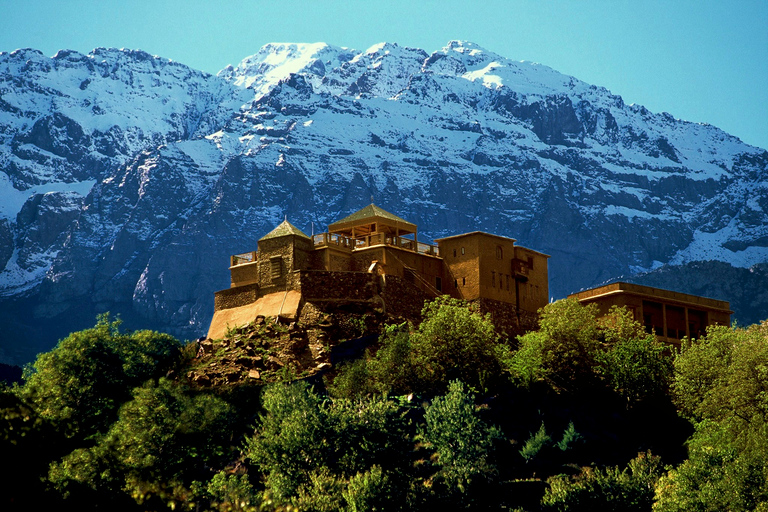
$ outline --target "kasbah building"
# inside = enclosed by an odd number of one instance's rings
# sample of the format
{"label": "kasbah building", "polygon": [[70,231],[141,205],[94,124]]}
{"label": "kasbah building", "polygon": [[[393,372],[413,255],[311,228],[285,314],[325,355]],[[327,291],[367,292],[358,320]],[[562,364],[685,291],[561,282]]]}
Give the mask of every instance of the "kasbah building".
{"label": "kasbah building", "polygon": [[[286,322],[300,320],[305,311],[376,310],[395,320],[419,320],[424,301],[443,295],[465,300],[482,313],[489,313],[500,334],[515,335],[536,328],[539,309],[549,302],[547,255],[515,244],[514,239],[478,231],[436,239],[437,246],[419,242],[416,225],[372,204],[329,225],[327,232],[308,236],[286,220],[259,240],[257,251],[232,256],[230,261],[231,287],[216,293],[214,316],[208,332],[208,339],[222,339],[229,328],[246,325],[260,317],[271,317]],[[639,285],[619,282],[569,295],[583,304],[597,304],[600,315],[606,314],[612,305],[624,306],[651,332],[664,342],[678,345],[684,336],[699,337],[710,324],[730,325],[729,302]]]}

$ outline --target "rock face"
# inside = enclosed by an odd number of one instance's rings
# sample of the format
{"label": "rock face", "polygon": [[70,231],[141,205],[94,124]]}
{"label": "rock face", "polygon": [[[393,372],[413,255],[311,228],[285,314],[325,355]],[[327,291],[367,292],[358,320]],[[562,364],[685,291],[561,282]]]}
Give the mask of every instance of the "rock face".
{"label": "rock face", "polygon": [[[424,241],[477,229],[516,238],[523,245],[550,254],[550,289],[554,298],[613,278],[649,272],[661,266],[713,260],[744,270],[768,259],[768,152],[745,144],[713,126],[688,123],[629,104],[607,91],[537,64],[509,60],[470,43],[454,41],[435,53],[383,43],[363,52],[321,44],[271,44],[215,77],[140,51],[98,49],[86,55],[63,50],[51,59],[32,49],[0,54],[0,319],[5,331],[19,334],[0,341],[0,360],[22,364],[69,332],[92,325],[99,311],[120,314],[129,328],[158,328],[191,339],[204,333],[213,312],[213,291],[228,287],[228,255],[247,251],[286,216],[305,232],[324,230],[327,224],[373,201],[418,225]],[[700,281],[705,288],[719,276],[702,275]]]}

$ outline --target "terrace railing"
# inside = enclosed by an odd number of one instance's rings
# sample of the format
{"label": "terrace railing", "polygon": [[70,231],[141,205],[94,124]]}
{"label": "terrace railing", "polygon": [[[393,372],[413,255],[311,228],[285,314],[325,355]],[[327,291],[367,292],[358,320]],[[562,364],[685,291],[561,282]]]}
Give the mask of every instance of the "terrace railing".
{"label": "terrace railing", "polygon": [[258,251],[252,251],[250,252],[233,255],[231,257],[231,266],[235,266],[243,264],[256,262],[258,258]]}
{"label": "terrace railing", "polygon": [[[382,233],[378,233],[358,238],[354,238],[332,233],[320,233],[312,236],[313,246],[317,248],[333,246],[348,251],[357,250],[382,245],[397,247],[401,249],[431,256],[440,256],[439,247],[402,237],[392,236]],[[253,251],[231,256],[231,267],[258,261],[258,251]]]}

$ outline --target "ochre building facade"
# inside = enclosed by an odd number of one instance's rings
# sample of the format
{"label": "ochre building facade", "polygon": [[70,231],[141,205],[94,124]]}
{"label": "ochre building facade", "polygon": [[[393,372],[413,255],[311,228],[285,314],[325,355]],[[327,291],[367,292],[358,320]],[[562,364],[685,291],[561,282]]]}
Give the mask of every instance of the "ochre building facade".
{"label": "ochre building facade", "polygon": [[635,320],[645,326],[647,332],[655,334],[660,341],[676,345],[680,344],[680,340],[685,337],[698,338],[705,333],[707,327],[711,325],[723,325],[730,326],[731,313],[729,302],[630,283],[618,282],[573,294],[569,296],[583,304],[597,304],[601,316],[606,315],[612,306],[626,307],[634,316]]}
{"label": "ochre building facade", "polygon": [[258,241],[258,250],[232,256],[230,264],[231,288],[216,293],[214,318],[208,333],[208,338],[221,338],[228,328],[248,323],[260,315],[296,319],[304,302],[367,302],[397,316],[413,316],[418,314],[425,299],[446,295],[475,303],[482,312],[490,313],[496,326],[510,334],[524,331],[534,326],[538,309],[548,303],[548,255],[516,245],[513,239],[481,232],[474,232],[438,239],[435,245],[419,242],[416,225],[372,204],[328,226],[328,232],[308,236],[286,220]]}

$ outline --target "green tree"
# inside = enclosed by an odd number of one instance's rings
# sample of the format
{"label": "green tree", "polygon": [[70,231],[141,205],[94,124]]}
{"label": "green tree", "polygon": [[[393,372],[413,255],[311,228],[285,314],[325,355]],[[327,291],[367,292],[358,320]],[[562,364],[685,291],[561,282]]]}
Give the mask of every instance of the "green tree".
{"label": "green tree", "polygon": [[102,497],[124,491],[138,503],[151,503],[154,507],[173,506],[192,500],[191,486],[193,481],[208,477],[208,467],[220,465],[230,458],[230,429],[234,415],[229,405],[217,397],[206,394],[190,394],[177,384],[161,378],[157,383],[150,381],[134,390],[133,399],[120,408],[118,419],[93,447],[78,449],[51,466],[49,479],[65,494],[74,493],[75,499],[83,494],[83,490],[90,489]]}
{"label": "green tree", "polygon": [[535,434],[531,434],[528,440],[524,443],[523,447],[519,452],[522,457],[528,462],[534,459],[541,451],[543,449],[552,444],[552,439],[546,431],[544,423],[542,423],[539,429]]}
{"label": "green tree", "polygon": [[673,372],[673,361],[664,345],[657,341],[654,335],[646,333],[640,323],[634,320],[633,314],[624,308],[613,306],[602,322],[602,332],[607,345],[606,349],[597,355],[597,361],[602,364],[601,370],[609,385],[629,402],[635,402],[649,397],[666,395],[672,380]]}
{"label": "green tree", "polygon": [[243,474],[239,475],[225,473],[224,471],[219,471],[206,486],[206,492],[211,498],[211,505],[215,510],[219,510],[223,512],[256,512],[260,510],[259,505],[259,499],[257,493],[249,481],[247,475]]}
{"label": "green tree", "polygon": [[425,304],[422,313],[423,320],[414,336],[413,349],[417,365],[428,370],[427,378],[434,382],[444,384],[453,379],[457,379],[477,389],[484,389],[484,381],[495,375],[500,371],[495,349],[498,339],[489,315],[484,316],[471,310],[464,301],[443,296]]}
{"label": "green tree", "polygon": [[499,428],[487,425],[479,416],[474,405],[474,395],[466,390],[464,384],[459,381],[452,381],[445,396],[435,398],[425,410],[425,424],[420,437],[435,451],[438,471],[435,477],[436,482],[442,485],[442,491],[448,499],[467,507],[473,506],[474,502],[485,498],[474,488],[487,486],[496,476],[497,471],[492,459],[495,442],[503,438]]}
{"label": "green tree", "polygon": [[165,374],[177,355],[181,344],[170,335],[149,331],[140,331],[126,334],[119,332],[120,321],[112,321],[107,314],[100,316],[95,327],[70,334],[52,350],[39,356],[26,376],[24,385],[18,389],[19,395],[34,408],[40,417],[65,428],[68,436],[83,439],[106,430],[115,419],[120,405],[130,398],[131,389],[147,380]]}
{"label": "green tree", "polygon": [[674,398],[682,413],[696,423],[696,431],[688,443],[689,458],[666,475],[658,484],[656,510],[664,511],[711,510],[768,510],[768,422],[768,321],[745,330],[721,326],[710,327],[705,336],[686,345],[675,360]]}
{"label": "green tree", "polygon": [[[429,391],[443,391],[451,379],[459,379],[476,389],[486,389],[501,372],[499,342],[489,316],[476,313],[463,301],[443,296],[425,304],[422,313],[423,321],[415,330],[406,324],[388,326],[380,338],[381,346],[374,356],[368,355],[366,362],[348,365],[336,378],[339,382],[330,384],[329,389],[337,396],[359,396],[375,392],[399,395]],[[364,382],[355,379],[355,377],[370,379]]]}
{"label": "green tree", "polygon": [[698,424],[694,436],[688,441],[688,459],[662,477],[656,486],[656,502],[653,510],[661,512],[682,512],[686,511],[711,512],[726,510],[734,512],[742,512],[758,510],[768,510],[768,468],[766,464],[768,432],[765,424],[752,426],[750,437],[753,445],[744,449],[728,429],[711,420],[704,420]]}
{"label": "green tree", "polygon": [[406,422],[401,411],[393,402],[380,397],[363,400],[338,399],[325,401],[304,383],[278,384],[268,387],[263,396],[264,411],[254,436],[246,440],[245,456],[264,476],[265,494],[279,503],[291,504],[312,510],[335,509],[349,497],[349,506],[362,502],[376,502],[394,511],[403,506],[408,486],[409,452],[412,446]]}
{"label": "green tree", "polygon": [[521,383],[528,384],[543,379],[558,387],[571,390],[593,382],[596,375],[597,357],[602,347],[597,319],[597,307],[593,304],[583,307],[577,300],[566,299],[550,303],[540,310],[540,327],[538,331],[531,332],[519,337],[519,348],[507,365],[513,376]]}

